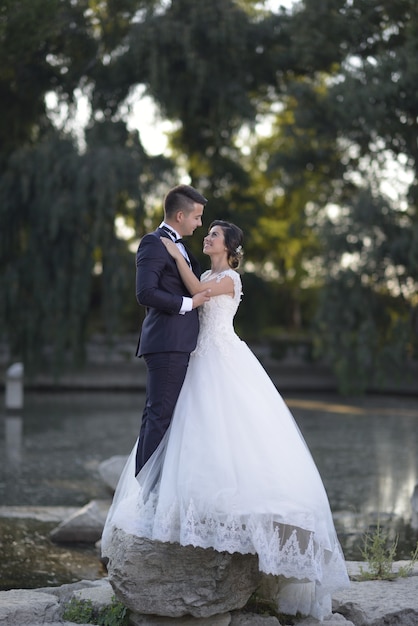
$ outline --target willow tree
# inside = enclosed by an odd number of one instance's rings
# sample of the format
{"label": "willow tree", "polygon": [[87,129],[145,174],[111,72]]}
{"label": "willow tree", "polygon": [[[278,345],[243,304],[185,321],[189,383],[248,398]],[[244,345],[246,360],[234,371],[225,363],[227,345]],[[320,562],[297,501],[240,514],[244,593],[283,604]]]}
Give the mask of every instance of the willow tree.
{"label": "willow tree", "polygon": [[139,175],[146,180],[150,173],[142,148],[134,137],[127,135],[123,125],[119,126],[119,134],[125,135],[125,146],[120,137],[114,138],[116,126],[112,124],[107,136],[102,127],[99,143],[90,138],[90,147],[81,155],[71,140],[54,135],[47,136],[33,147],[14,151],[0,180],[0,230],[1,268],[0,288],[3,295],[0,306],[1,319],[7,334],[12,355],[23,359],[29,368],[39,363],[43,356],[51,355],[55,371],[66,354],[81,360],[91,317],[92,282],[98,268],[101,283],[102,329],[110,335],[115,328],[122,305],[121,297],[127,280],[132,278],[132,259],[127,256],[126,242],[118,237],[115,228],[115,216],[120,215],[141,215],[143,200],[138,184]]}
{"label": "willow tree", "polygon": [[[140,3],[129,1],[90,4],[87,0],[75,3],[70,0],[25,0],[19,3],[6,1],[0,9],[0,139],[1,172],[0,182],[0,335],[8,343],[12,358],[23,359],[29,370],[37,366],[45,355],[57,370],[58,363],[82,356],[91,319],[93,281],[100,281],[101,329],[109,333],[115,329],[120,307],[120,294],[126,281],[124,270],[131,261],[126,242],[120,239],[115,228],[115,217],[120,216],[139,224],[143,216],[144,198],[153,186],[154,178],[165,176],[169,164],[163,159],[150,159],[144,152],[137,134],[128,133],[123,122],[102,115],[93,116],[85,135],[85,145],[81,148],[71,133],[56,130],[48,117],[45,96],[54,90],[60,104],[71,109],[76,89],[91,89],[95,71],[104,55],[119,45]],[[125,274],[132,279],[132,267]]]}

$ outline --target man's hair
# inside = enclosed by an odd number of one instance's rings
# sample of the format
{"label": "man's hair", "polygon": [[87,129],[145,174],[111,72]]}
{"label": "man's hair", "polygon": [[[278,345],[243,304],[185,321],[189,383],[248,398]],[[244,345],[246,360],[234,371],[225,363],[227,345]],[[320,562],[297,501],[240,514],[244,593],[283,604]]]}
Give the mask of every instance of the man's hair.
{"label": "man's hair", "polygon": [[194,204],[196,203],[204,205],[207,203],[207,199],[191,186],[187,185],[178,185],[170,190],[167,194],[164,200],[164,212],[167,217],[172,217],[179,211],[191,212],[194,208]]}

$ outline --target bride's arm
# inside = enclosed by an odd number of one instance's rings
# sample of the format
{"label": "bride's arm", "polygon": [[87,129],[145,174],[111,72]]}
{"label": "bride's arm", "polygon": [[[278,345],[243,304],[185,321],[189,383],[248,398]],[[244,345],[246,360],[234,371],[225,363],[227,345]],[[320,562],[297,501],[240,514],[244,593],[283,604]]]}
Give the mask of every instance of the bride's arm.
{"label": "bride's arm", "polygon": [[193,295],[208,288],[203,286],[190,268],[182,253],[174,242],[166,237],[162,237],[161,241],[169,253],[175,260],[181,277],[189,292]]}
{"label": "bride's arm", "polygon": [[175,260],[181,277],[189,292],[193,295],[210,289],[210,295],[212,296],[226,294],[233,295],[234,291],[233,279],[226,275],[221,281],[212,280],[201,283],[192,271],[182,253],[174,242],[166,237],[162,237],[161,240],[169,253]]}

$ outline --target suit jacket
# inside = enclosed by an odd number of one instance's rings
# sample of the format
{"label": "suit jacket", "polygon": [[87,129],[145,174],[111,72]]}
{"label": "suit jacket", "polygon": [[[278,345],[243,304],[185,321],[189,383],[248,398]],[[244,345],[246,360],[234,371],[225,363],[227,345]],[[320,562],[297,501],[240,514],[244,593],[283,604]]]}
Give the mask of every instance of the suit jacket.
{"label": "suit jacket", "polygon": [[[196,346],[199,327],[197,308],[184,314],[179,314],[183,296],[191,296],[181,279],[176,263],[161,242],[159,237],[168,237],[167,233],[159,227],[157,230],[144,236],[141,241],[136,256],[136,296],[138,303],[146,307],[146,312],[141,331],[137,349],[136,356],[141,356],[148,353],[163,352],[192,352]],[[201,274],[200,266],[195,258],[188,252],[193,272],[199,279]]]}

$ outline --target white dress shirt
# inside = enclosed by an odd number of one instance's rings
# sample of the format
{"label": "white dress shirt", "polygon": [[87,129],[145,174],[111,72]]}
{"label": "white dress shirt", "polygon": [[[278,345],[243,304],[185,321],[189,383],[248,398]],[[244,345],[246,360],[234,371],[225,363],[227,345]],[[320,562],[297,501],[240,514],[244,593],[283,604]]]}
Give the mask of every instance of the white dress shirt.
{"label": "white dress shirt", "polygon": [[[176,241],[181,238],[175,229],[163,221],[159,227],[165,229],[182,253],[184,257],[190,266],[190,260],[184,245],[181,241]],[[183,300],[181,308],[178,314],[184,314],[192,310],[192,298],[183,296]]]}

